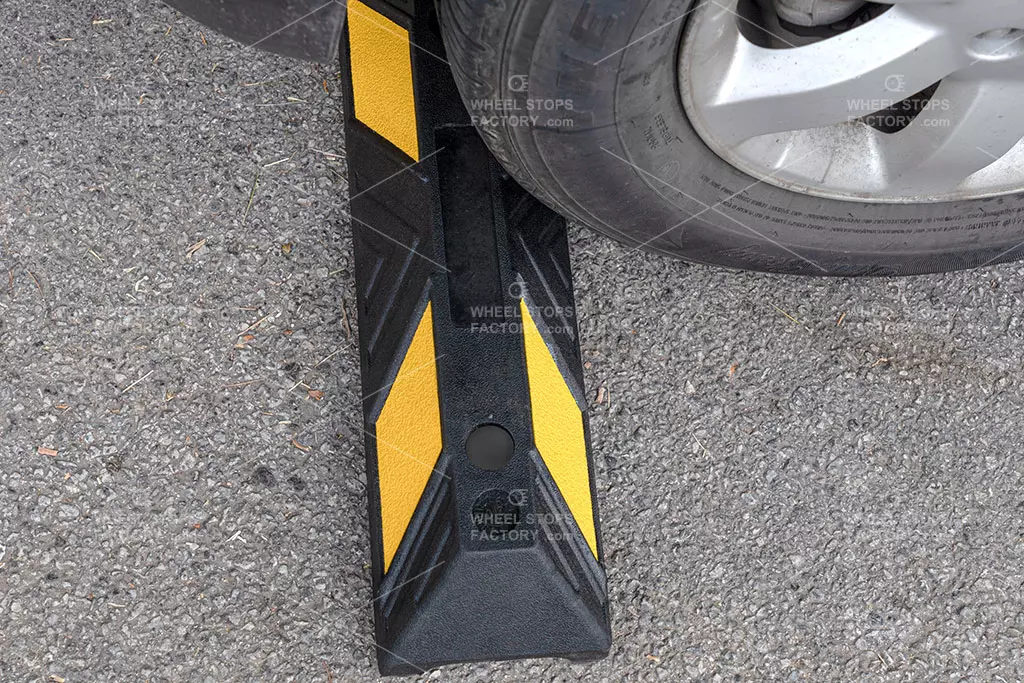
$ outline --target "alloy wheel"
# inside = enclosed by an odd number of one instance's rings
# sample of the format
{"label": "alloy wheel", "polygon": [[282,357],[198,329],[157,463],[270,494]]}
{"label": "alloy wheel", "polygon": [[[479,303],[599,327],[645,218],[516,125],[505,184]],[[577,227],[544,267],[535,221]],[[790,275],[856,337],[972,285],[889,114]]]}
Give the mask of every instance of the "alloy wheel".
{"label": "alloy wheel", "polygon": [[811,195],[852,201],[911,203],[973,199],[1024,192],[1024,2],[1017,0],[900,0],[887,4],[870,3],[848,21],[808,31],[782,21],[772,0],[702,0],[691,15],[680,54],[681,93],[688,116],[701,138],[719,157],[762,182]]}

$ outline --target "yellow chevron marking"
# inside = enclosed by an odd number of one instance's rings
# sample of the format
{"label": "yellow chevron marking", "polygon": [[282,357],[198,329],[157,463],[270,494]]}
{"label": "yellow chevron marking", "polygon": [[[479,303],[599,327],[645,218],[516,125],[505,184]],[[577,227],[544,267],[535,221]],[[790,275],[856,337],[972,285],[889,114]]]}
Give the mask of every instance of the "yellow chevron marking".
{"label": "yellow chevron marking", "polygon": [[595,557],[597,557],[597,543],[582,413],[524,301],[521,301],[521,309],[535,444],[559,490]]}
{"label": "yellow chevron marking", "polygon": [[436,361],[431,311],[428,303],[376,424],[377,461],[384,550],[384,572],[388,571],[440,455],[442,444]]}
{"label": "yellow chevron marking", "polygon": [[348,25],[355,117],[418,162],[419,158],[418,132],[413,83],[409,36],[408,31],[358,0],[348,0]]}

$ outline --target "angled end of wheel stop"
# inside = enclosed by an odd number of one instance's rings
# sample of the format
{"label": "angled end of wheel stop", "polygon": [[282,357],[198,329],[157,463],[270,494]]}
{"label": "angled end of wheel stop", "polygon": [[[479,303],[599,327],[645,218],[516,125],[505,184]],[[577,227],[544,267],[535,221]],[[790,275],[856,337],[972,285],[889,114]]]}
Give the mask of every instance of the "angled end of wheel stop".
{"label": "angled end of wheel stop", "polygon": [[518,186],[493,159],[470,120],[446,63],[432,0],[349,0],[341,51],[345,91],[347,151],[356,267],[376,639],[379,667],[383,674],[407,674],[450,663],[535,657],[597,659],[606,655],[611,642],[605,572],[600,538],[565,221]]}

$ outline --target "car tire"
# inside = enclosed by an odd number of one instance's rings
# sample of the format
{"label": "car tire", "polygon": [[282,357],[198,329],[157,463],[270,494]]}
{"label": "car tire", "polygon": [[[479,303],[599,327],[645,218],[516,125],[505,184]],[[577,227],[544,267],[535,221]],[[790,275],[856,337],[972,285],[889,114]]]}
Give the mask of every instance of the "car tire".
{"label": "car tire", "polygon": [[510,173],[541,200],[568,217],[632,246],[694,262],[767,272],[828,276],[903,275],[957,270],[1010,261],[1024,256],[1024,193],[957,202],[907,204],[863,203],[802,194],[756,180],[726,163],[706,146],[689,122],[678,90],[678,56],[687,16],[695,0],[440,0],[440,17],[447,53],[465,103],[488,146]]}

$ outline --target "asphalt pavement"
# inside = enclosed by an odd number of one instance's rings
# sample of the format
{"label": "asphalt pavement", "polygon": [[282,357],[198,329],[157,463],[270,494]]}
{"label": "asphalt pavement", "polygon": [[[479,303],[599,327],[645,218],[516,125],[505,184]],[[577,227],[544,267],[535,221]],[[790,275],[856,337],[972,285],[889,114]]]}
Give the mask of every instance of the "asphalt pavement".
{"label": "asphalt pavement", "polygon": [[[37,0],[0,4],[0,682],[375,681],[350,227],[343,209],[347,189],[337,67],[296,62],[245,49],[150,0]],[[537,661],[452,667],[420,678],[445,681],[1016,681],[1024,677],[1024,488],[1022,482],[1024,267],[1013,265],[966,273],[895,280],[796,279],[690,266],[628,249],[581,228],[571,233],[615,640],[610,658],[592,665]]]}

